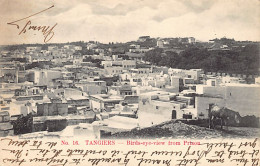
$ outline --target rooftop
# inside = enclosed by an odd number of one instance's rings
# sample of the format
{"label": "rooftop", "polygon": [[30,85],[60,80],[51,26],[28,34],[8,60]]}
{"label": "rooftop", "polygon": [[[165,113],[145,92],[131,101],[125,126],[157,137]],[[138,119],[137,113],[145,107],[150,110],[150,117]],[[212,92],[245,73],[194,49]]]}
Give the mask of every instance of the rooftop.
{"label": "rooftop", "polygon": [[102,101],[108,102],[112,101],[110,102],[115,101],[123,101],[123,98],[119,96],[112,95],[102,94],[98,94],[96,95],[92,95],[89,97],[95,98]]}

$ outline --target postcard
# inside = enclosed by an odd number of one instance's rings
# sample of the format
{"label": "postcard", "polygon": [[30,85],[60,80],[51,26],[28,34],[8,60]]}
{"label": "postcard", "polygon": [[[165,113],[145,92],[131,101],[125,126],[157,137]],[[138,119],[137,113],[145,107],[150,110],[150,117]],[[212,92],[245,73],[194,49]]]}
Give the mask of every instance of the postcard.
{"label": "postcard", "polygon": [[260,108],[260,30],[260,2],[256,0],[247,1],[241,0],[214,1],[208,0],[166,0],[162,1],[148,0],[109,0],[105,1],[97,0],[26,0],[1,0],[0,43],[0,165],[13,166],[47,165],[52,166],[88,165],[95,166],[136,166],[201,166],[205,165],[220,166],[232,165],[255,166],[259,165]]}

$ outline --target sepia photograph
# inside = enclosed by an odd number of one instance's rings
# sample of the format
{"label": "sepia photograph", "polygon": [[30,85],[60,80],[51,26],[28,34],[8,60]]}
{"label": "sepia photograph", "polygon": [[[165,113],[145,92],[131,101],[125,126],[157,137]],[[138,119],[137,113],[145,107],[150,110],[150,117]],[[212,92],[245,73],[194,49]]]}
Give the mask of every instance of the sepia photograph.
{"label": "sepia photograph", "polygon": [[[260,9],[260,0],[247,1],[243,0],[165,0],[161,1],[149,0],[102,0],[36,0],[0,0],[0,132],[0,165],[115,165],[177,165],[181,166],[198,165],[250,165],[255,166],[259,164],[260,108]],[[173,148],[180,151],[170,153],[177,158],[168,160],[170,152]],[[95,149],[84,152],[90,146]],[[88,153],[95,157],[86,158]],[[110,158],[103,158],[110,152]],[[188,158],[198,154],[196,159]],[[156,148],[169,151],[157,151]],[[76,159],[71,156],[82,156]],[[2,157],[10,153],[10,157]],[[105,148],[111,148],[105,153]],[[194,147],[197,151],[190,151]],[[141,152],[145,146],[146,151]]]}

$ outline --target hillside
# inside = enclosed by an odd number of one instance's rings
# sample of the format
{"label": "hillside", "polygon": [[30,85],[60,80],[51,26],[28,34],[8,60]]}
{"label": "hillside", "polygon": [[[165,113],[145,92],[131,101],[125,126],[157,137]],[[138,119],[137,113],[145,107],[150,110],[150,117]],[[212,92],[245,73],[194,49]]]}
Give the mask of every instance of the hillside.
{"label": "hillside", "polygon": [[111,136],[111,138],[124,139],[143,139],[150,138],[148,139],[155,138],[167,138],[172,139],[170,138],[179,139],[184,138],[199,139],[224,138],[241,138],[258,137],[260,133],[260,129],[258,128],[240,127],[228,127],[228,129],[222,130],[217,130],[209,129],[205,127],[202,127],[194,125],[186,124],[180,121],[177,121],[179,122],[172,120],[174,121],[170,121],[157,125],[155,125],[151,127],[140,129],[141,130],[135,129],[128,132],[122,132],[116,133]]}

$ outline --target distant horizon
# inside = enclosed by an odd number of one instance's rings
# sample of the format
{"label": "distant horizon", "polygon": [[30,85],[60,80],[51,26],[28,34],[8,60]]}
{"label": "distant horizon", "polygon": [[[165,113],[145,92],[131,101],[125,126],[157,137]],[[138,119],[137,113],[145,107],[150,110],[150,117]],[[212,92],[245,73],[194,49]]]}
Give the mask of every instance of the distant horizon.
{"label": "distant horizon", "polygon": [[[0,44],[0,46],[4,46],[17,45],[30,45],[30,44],[32,45],[37,44],[41,45],[56,44],[62,44],[78,42],[82,42],[87,43],[93,41],[98,42],[102,44],[108,44],[113,42],[114,44],[121,43],[137,42],[138,38],[142,36],[150,36],[148,35],[143,35],[139,36],[136,40],[134,40],[123,42],[113,41],[105,42],[101,42],[97,40],[87,40],[89,41],[85,40],[86,41],[82,40],[75,41],[59,42],[42,43],[27,43],[11,44]],[[209,39],[208,41],[204,41],[198,40],[194,37],[195,38],[195,42],[208,43],[210,42],[210,40],[226,38],[224,35],[224,37],[218,38]],[[155,39],[160,38],[164,39],[167,38],[187,38],[192,37],[194,36],[184,37],[153,37],[151,36],[149,37]],[[237,42],[256,42],[256,43],[260,42],[260,41],[243,40],[237,40],[233,38],[227,38],[228,39],[233,39]]]}

